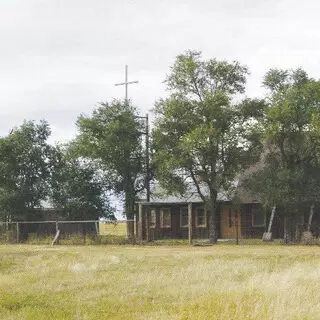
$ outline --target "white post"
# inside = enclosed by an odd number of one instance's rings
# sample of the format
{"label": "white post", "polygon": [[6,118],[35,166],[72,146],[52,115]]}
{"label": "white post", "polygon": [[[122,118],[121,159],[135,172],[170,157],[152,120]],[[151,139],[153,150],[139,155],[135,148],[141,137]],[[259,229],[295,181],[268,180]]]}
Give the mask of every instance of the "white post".
{"label": "white post", "polygon": [[312,221],[314,213],[314,205],[311,205],[310,210],[308,222],[308,227],[307,231],[309,231],[310,233]]}
{"label": "white post", "polygon": [[267,232],[270,233],[271,231],[271,229],[275,213],[276,209],[276,207],[275,205],[272,209],[272,213],[271,214],[269,223],[268,230]]}

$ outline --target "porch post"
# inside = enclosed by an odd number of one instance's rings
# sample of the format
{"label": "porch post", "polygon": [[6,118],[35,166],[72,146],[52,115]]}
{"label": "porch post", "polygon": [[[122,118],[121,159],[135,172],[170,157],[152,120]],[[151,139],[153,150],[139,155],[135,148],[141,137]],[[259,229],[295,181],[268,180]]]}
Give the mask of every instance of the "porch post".
{"label": "porch post", "polygon": [[236,243],[238,246],[239,242],[239,222],[238,209],[236,209],[235,212],[235,217],[236,233]]}
{"label": "porch post", "polygon": [[191,246],[192,242],[192,230],[193,232],[192,227],[192,203],[190,203],[192,202],[188,203],[188,235],[189,243]]}
{"label": "porch post", "polygon": [[139,203],[138,206],[138,226],[137,230],[138,240],[142,241],[143,236],[142,233],[143,214],[142,214],[143,212],[143,208],[141,203]]}
{"label": "porch post", "polygon": [[149,224],[150,218],[150,209],[148,206],[145,211],[146,227],[146,241],[149,242],[150,240],[149,228],[150,222]]}

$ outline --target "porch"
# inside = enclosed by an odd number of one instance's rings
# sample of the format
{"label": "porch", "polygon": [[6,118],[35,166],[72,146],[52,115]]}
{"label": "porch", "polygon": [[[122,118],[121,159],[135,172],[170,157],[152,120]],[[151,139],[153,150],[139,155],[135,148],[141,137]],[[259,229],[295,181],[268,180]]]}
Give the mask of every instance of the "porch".
{"label": "porch", "polygon": [[[136,220],[137,239],[150,241],[169,238],[178,239],[189,239],[189,243],[194,239],[204,239],[209,238],[209,220],[210,212],[207,210],[202,202],[176,203],[145,203],[141,202],[138,205]],[[220,239],[253,238],[261,238],[265,228],[268,216],[262,209],[261,205],[257,204],[242,204],[236,209],[228,202],[220,202],[217,206],[216,230]],[[278,234],[277,229],[273,227],[275,234]]]}

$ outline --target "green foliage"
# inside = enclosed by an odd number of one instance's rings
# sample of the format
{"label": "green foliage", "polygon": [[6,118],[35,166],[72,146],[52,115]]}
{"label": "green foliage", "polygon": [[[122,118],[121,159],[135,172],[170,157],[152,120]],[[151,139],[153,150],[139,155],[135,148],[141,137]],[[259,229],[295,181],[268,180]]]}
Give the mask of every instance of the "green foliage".
{"label": "green foliage", "polygon": [[[179,55],[166,82],[171,93],[168,98],[160,100],[156,105],[156,113],[157,117],[153,134],[155,153],[154,160],[158,169],[157,174],[159,181],[169,193],[184,193],[191,183],[195,188],[212,213],[211,222],[215,219],[215,208],[218,191],[224,190],[230,193],[234,190],[235,180],[238,174],[246,167],[257,160],[260,151],[259,138],[259,131],[251,124],[255,123],[255,118],[261,117],[264,113],[265,105],[264,101],[247,99],[238,105],[232,104],[233,94],[243,93],[248,69],[237,62],[230,63],[213,59],[209,60],[202,60],[199,52],[189,51],[182,55]],[[216,238],[215,229],[215,222],[209,224],[212,231],[212,238]],[[203,186],[209,192],[203,192]]]}
{"label": "green foliage", "polygon": [[202,60],[201,52],[189,50],[178,56],[171,70],[171,74],[167,77],[166,81],[169,90],[174,90],[182,94],[193,96],[203,99],[206,94],[219,90],[227,93],[228,94],[243,93],[245,89],[246,77],[248,70],[246,66],[242,66],[236,61],[230,63],[226,61],[219,61],[215,59]]}
{"label": "green foliage", "polygon": [[103,179],[104,179],[103,175],[96,167],[92,161],[85,161],[80,158],[74,158],[72,155],[72,150],[64,149],[60,149],[60,160],[54,175],[52,186],[52,201],[55,207],[63,210],[65,217],[69,220],[96,220],[102,217],[114,219],[114,216],[108,202],[107,190],[106,190]]}
{"label": "green foliage", "polygon": [[6,137],[0,139],[0,215],[5,216],[9,215],[14,219],[36,219],[34,208],[41,206],[41,201],[45,200],[49,194],[50,181],[55,168],[57,158],[55,148],[48,144],[47,140],[50,135],[50,129],[47,122],[42,121],[38,124],[31,121],[26,121],[20,127],[13,129],[11,133]]}
{"label": "green foliage", "polygon": [[110,103],[106,103],[99,106],[90,117],[82,115],[77,122],[79,133],[76,142],[76,148],[79,155],[96,160],[100,167],[106,174],[108,187],[117,194],[125,196],[125,211],[127,219],[132,219],[134,210],[136,194],[144,188],[146,178],[145,171],[145,162],[144,151],[142,145],[142,134],[143,128],[137,117],[136,109],[132,106],[130,102],[123,102],[114,100]]}
{"label": "green foliage", "polygon": [[320,160],[319,156],[320,146],[319,123],[320,107],[320,82],[310,79],[302,69],[292,70],[270,70],[267,74],[263,83],[271,89],[271,94],[268,98],[269,104],[264,121],[260,127],[263,132],[264,143],[267,149],[263,158],[264,165],[261,169],[254,173],[251,188],[255,193],[259,194],[262,201],[271,205],[275,203],[281,208],[284,215],[293,219],[297,219],[308,210],[308,206],[317,201],[320,190]]}
{"label": "green foliage", "polygon": [[93,113],[91,117],[87,117],[83,115],[79,118],[77,123],[79,131],[79,135],[77,141],[78,150],[81,155],[98,160],[103,167],[109,172],[110,185],[114,187],[115,191],[121,193],[130,185],[131,186],[142,171],[143,164],[141,138],[141,126],[139,122],[136,118],[136,109],[130,104],[123,103],[115,100],[110,103],[101,104]]}
{"label": "green foliage", "polygon": [[307,83],[310,79],[305,71],[300,68],[293,70],[270,69],[266,74],[263,81],[263,85],[267,88],[272,92],[280,92],[285,90],[293,86],[301,86]]}

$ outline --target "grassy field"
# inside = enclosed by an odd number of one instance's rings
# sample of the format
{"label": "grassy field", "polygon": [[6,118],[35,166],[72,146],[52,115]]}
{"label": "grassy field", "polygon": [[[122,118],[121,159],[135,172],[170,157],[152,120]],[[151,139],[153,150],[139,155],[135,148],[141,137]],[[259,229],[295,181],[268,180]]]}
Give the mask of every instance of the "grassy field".
{"label": "grassy field", "polygon": [[157,247],[145,246],[69,246],[1,245],[0,250],[0,319],[161,319],[316,319],[320,319],[320,247],[276,246],[245,246],[219,245],[211,247],[163,246]]}

